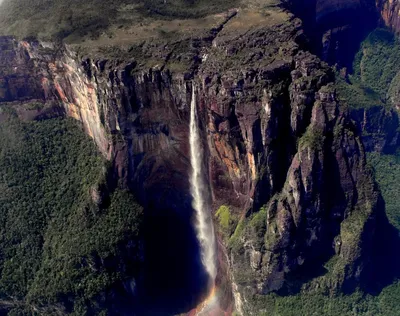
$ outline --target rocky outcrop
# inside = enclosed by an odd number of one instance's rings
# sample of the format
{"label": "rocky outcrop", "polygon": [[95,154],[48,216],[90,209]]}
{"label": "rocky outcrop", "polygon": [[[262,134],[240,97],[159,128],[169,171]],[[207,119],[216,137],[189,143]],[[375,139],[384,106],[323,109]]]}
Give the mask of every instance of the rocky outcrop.
{"label": "rocky outcrop", "polygon": [[[267,293],[271,291],[298,291],[306,283],[319,276],[319,272],[323,264],[334,257],[338,258],[328,275],[319,281],[319,288],[326,286],[330,291],[358,284],[360,280],[369,270],[370,246],[373,239],[373,230],[378,202],[379,193],[375,190],[372,178],[365,170],[365,159],[362,145],[355,128],[337,101],[333,89],[324,86],[316,95],[316,99],[312,110],[311,121],[306,132],[298,141],[298,151],[293,158],[283,189],[270,200],[265,207],[247,220],[246,228],[241,237],[244,249],[240,248],[232,252],[236,267],[235,271],[240,271],[240,285],[247,301],[256,293]],[[249,308],[248,313],[256,312]]]}
{"label": "rocky outcrop", "polygon": [[378,0],[377,2],[377,6],[380,12],[382,19],[384,22],[386,26],[399,33],[400,29],[400,18],[399,14],[400,6],[400,2],[396,0],[393,1],[389,0]]}

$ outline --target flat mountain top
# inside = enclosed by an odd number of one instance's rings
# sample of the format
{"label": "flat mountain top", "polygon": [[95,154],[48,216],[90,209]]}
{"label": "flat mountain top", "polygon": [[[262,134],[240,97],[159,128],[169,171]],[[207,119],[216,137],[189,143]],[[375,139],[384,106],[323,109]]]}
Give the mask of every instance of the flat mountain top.
{"label": "flat mountain top", "polygon": [[233,10],[242,11],[232,25],[235,28],[246,28],[256,23],[274,23],[286,19],[281,15],[282,11],[279,7],[280,0],[253,0],[249,1],[235,0],[110,0],[89,0],[85,1],[73,0],[4,0],[0,5],[0,35],[13,35],[20,39],[33,37],[49,41],[62,40],[70,44],[83,44],[87,47],[121,45],[158,40],[170,41],[185,38],[196,37],[225,22],[227,17]]}

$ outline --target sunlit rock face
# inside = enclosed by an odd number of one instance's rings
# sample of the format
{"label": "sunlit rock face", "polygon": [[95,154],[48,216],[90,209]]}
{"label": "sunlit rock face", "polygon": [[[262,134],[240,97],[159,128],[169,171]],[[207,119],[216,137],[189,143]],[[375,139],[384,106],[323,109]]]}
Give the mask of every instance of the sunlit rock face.
{"label": "sunlit rock face", "polygon": [[386,25],[396,30],[399,30],[400,26],[399,19],[399,8],[400,10],[399,2],[396,0],[392,1],[384,0],[377,0],[377,4],[378,8],[380,11],[382,18]]}
{"label": "sunlit rock face", "polygon": [[[114,171],[111,177],[124,187],[132,189],[139,200],[146,208],[145,254],[146,258],[143,273],[138,282],[138,290],[143,297],[139,297],[140,311],[149,312],[149,308],[170,310],[178,314],[196,305],[207,285],[207,280],[200,263],[198,244],[191,223],[191,202],[188,177],[190,168],[188,140],[189,131],[187,101],[191,99],[182,75],[173,77],[167,72],[151,71],[133,72],[134,64],[130,62],[82,59],[65,46],[57,47],[49,43],[17,41],[12,38],[2,38],[1,63],[1,101],[11,103],[21,119],[38,119],[59,115],[66,115],[81,121],[85,132],[93,138],[99,149],[110,162]],[[31,110],[23,104],[32,101],[42,104],[37,110]],[[160,267],[160,256],[171,258]],[[157,248],[166,235],[168,240],[161,249]],[[152,297],[153,302],[147,302],[145,297]],[[173,284],[169,289],[165,284]]]}
{"label": "sunlit rock face", "polygon": [[66,51],[58,56],[54,56],[53,52],[56,48],[49,44],[29,43],[24,41],[18,42],[14,38],[4,37],[0,39],[1,45],[1,68],[2,72],[0,102],[21,102],[34,100],[47,103],[48,109],[36,114],[41,115],[58,107],[68,115],[82,121],[86,131],[96,142],[100,149],[106,156],[110,156],[110,147],[100,123],[100,119],[97,95],[96,85],[83,75],[75,60],[71,58],[70,54]]}
{"label": "sunlit rock face", "polygon": [[397,0],[377,0],[377,6],[385,25],[387,26],[396,32],[400,32],[400,2]]}
{"label": "sunlit rock face", "polygon": [[[58,108],[62,112],[82,122],[86,132],[93,138],[104,155],[115,163],[117,175],[126,182],[135,179],[146,187],[147,181],[163,182],[163,179],[151,179],[150,173],[164,168],[163,177],[172,181],[179,179],[180,188],[184,193],[188,183],[186,179],[189,162],[181,159],[188,156],[188,148],[186,139],[188,134],[188,125],[181,122],[186,122],[187,113],[186,102],[186,86],[182,78],[177,77],[173,79],[168,73],[152,72],[142,72],[131,75],[130,70],[134,67],[128,63],[122,66],[106,61],[79,60],[75,54],[64,47],[58,54],[53,53],[57,48],[49,44],[34,42],[18,42],[11,38],[2,38],[2,52],[1,57],[2,65],[1,102],[21,102],[33,100],[44,103],[51,109]],[[143,164],[142,155],[146,155],[145,159],[150,165]],[[136,168],[141,163],[141,169]]]}

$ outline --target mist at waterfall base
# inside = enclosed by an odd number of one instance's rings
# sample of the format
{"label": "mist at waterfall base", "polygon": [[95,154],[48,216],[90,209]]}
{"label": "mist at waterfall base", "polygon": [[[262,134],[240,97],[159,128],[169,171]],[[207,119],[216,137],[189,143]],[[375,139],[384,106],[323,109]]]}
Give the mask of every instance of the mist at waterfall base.
{"label": "mist at waterfall base", "polygon": [[[178,205],[179,211],[169,206],[162,207],[152,205],[145,209],[144,259],[143,265],[144,271],[142,278],[137,280],[133,301],[129,300],[130,306],[134,307],[134,315],[147,316],[167,316],[187,313],[203,300],[207,292],[209,277],[202,263],[200,247],[193,224],[193,215],[189,200]],[[188,201],[190,205],[185,205]]]}

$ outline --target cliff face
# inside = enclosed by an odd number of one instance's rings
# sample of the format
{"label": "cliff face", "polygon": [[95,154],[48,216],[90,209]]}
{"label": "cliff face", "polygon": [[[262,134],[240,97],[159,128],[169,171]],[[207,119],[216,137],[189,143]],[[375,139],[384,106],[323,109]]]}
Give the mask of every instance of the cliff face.
{"label": "cliff face", "polygon": [[400,144],[399,123],[398,112],[392,109],[389,110],[380,106],[370,108],[354,110],[351,111],[351,117],[357,125],[357,129],[362,132],[362,140],[366,150],[370,152],[377,152],[390,153],[395,152]]}
{"label": "cliff face", "polygon": [[399,32],[400,30],[400,19],[399,15],[400,5],[399,1],[395,0],[393,1],[381,0],[377,0],[377,6],[380,12],[382,18],[386,26],[387,26],[397,32]]}
{"label": "cliff face", "polygon": [[[72,59],[69,54],[57,53],[56,47],[51,44],[38,45],[39,43],[18,42],[11,37],[3,37],[0,42],[1,48],[1,67],[2,73],[0,102],[12,102],[37,101],[45,104],[48,110],[59,107],[67,112],[66,114],[83,122],[87,133],[94,138],[100,149],[106,156],[110,157],[108,142],[100,124],[100,117],[95,87],[86,77],[81,75],[77,62]],[[45,114],[46,110],[35,113],[30,114],[39,116]],[[22,119],[25,113],[21,113]]]}
{"label": "cliff face", "polygon": [[[368,263],[371,254],[374,235],[375,217],[378,211],[378,194],[369,174],[365,170],[365,159],[361,142],[347,115],[336,101],[334,91],[324,88],[318,92],[312,110],[311,122],[305,134],[300,138],[297,152],[292,160],[283,189],[268,202],[260,212],[250,219],[240,237],[243,241],[244,249],[239,247],[232,252],[238,275],[238,282],[242,288],[246,300],[256,293],[266,293],[279,290],[290,293],[301,289],[325,288],[331,291],[336,289],[351,289],[367,275],[369,270]],[[334,257],[338,258],[326,274],[317,281],[317,285],[309,281],[313,278],[318,278],[322,265]],[[258,313],[249,307],[247,313]],[[254,283],[247,282],[254,279]]]}
{"label": "cliff face", "polygon": [[[363,146],[348,114],[337,100],[333,86],[334,75],[330,68],[313,55],[302,50],[303,34],[300,22],[288,13],[273,10],[268,21],[254,13],[245,10],[228,15],[223,25],[213,29],[204,37],[187,41],[184,52],[169,51],[165,65],[144,70],[139,68],[134,55],[127,59],[83,58],[66,47],[37,42],[18,41],[8,37],[0,38],[0,67],[2,74],[0,84],[0,102],[10,102],[20,109],[21,118],[26,118],[29,111],[20,104],[27,100],[35,100],[46,105],[28,116],[38,118],[56,113],[64,113],[82,122],[86,131],[95,141],[102,153],[113,163],[115,174],[123,184],[133,189],[145,206],[154,214],[171,210],[187,218],[191,213],[188,175],[190,168],[188,137],[191,88],[196,87],[204,148],[209,179],[215,209],[223,204],[229,205],[233,215],[240,220],[234,232],[224,238],[229,260],[219,266],[230,265],[229,274],[219,277],[219,285],[232,281],[237,310],[258,315],[250,304],[253,295],[283,290],[299,285],[294,281],[297,274],[316,277],[312,273],[333,257],[338,258],[324,284],[330,288],[354,287],[367,274],[379,195],[366,169]],[[325,1],[318,1],[317,22],[343,5],[348,9],[359,8],[359,1],[345,2],[337,1],[331,6]],[[182,61],[183,55],[190,60],[190,65],[180,72],[167,66]]]}
{"label": "cliff face", "polygon": [[[293,69],[293,56],[298,52],[298,46],[293,40],[300,31],[288,23],[267,28],[261,23],[251,28],[251,34],[247,39],[228,31],[216,36],[222,30],[212,29],[211,36],[193,42],[187,52],[193,59],[193,63],[186,72],[172,72],[168,69],[137,70],[135,61],[79,59],[78,55],[66,47],[58,47],[48,43],[18,41],[9,37],[1,37],[2,53],[2,95],[0,101],[18,104],[33,100],[46,104],[43,108],[62,113],[82,121],[86,132],[93,138],[104,155],[115,164],[118,175],[126,184],[134,185],[144,199],[149,195],[151,203],[164,203],[163,190],[176,191],[179,197],[187,195],[187,173],[189,169],[188,148],[188,107],[190,103],[192,84],[197,88],[204,136],[207,140],[204,150],[210,151],[210,178],[213,184],[216,202],[226,198],[224,190],[228,191],[230,203],[242,208],[252,202],[256,189],[258,168],[265,163],[277,171],[269,177],[266,199],[284,183],[283,174],[290,161],[288,154],[295,149],[295,140],[289,133],[281,135],[280,130],[292,126],[293,132],[299,134],[304,131],[306,123],[301,121],[304,109],[299,108],[292,110],[286,104],[291,96],[282,92],[290,85],[290,73]],[[322,86],[332,74],[322,74],[318,84]],[[277,143],[280,137],[288,144],[288,148],[280,148]],[[31,114],[37,118],[45,114],[43,109]],[[237,61],[243,68],[231,63],[236,55],[241,56]],[[287,161],[285,167],[276,162],[282,157]],[[244,45],[253,45],[254,50],[249,53]],[[29,110],[21,108],[21,119]],[[247,32],[248,28],[239,30],[239,34]],[[288,18],[283,12],[282,21]]]}

